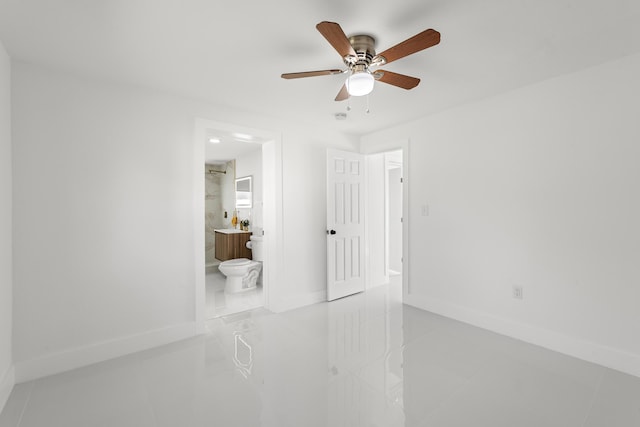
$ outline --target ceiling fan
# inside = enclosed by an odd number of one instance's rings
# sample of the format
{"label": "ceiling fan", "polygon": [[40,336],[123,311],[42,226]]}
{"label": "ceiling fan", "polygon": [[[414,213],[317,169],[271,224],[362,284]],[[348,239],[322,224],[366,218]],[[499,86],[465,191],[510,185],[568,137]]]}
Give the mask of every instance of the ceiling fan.
{"label": "ceiling fan", "polygon": [[333,22],[323,21],[316,25],[317,29],[341,56],[348,69],[333,69],[282,74],[281,77],[285,79],[293,79],[326,75],[351,73],[334,100],[339,101],[345,100],[352,96],[361,96],[369,94],[373,89],[375,80],[405,89],[411,89],[419,85],[420,79],[405,75],[379,69],[383,65],[436,45],[440,42],[440,33],[432,29],[428,29],[378,54],[375,51],[376,39],[370,35],[360,34],[349,37],[346,36],[339,24]]}

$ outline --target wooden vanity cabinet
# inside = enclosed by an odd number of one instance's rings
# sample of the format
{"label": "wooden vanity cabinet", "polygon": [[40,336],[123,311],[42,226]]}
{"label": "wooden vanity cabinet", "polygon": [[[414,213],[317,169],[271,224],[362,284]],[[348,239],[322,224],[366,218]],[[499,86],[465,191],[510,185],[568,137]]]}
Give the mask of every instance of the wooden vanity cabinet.
{"label": "wooden vanity cabinet", "polygon": [[252,259],[252,253],[250,249],[246,248],[246,242],[250,241],[251,232],[224,233],[216,231],[215,234],[215,258],[222,261],[239,258],[245,258]]}

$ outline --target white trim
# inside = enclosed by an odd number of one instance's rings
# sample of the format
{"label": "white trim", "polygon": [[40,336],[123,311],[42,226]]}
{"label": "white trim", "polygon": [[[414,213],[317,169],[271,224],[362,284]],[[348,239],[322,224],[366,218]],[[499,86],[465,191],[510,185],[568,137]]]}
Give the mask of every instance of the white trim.
{"label": "white trim", "polygon": [[[283,196],[282,134],[274,134],[273,139],[264,143],[262,147],[263,171],[263,232],[265,236],[264,245],[263,280],[263,297],[264,307],[270,310],[272,298],[277,294],[277,285],[282,283],[283,267],[283,243],[284,239]],[[271,164],[272,172],[271,177],[266,174],[268,162]]]}
{"label": "white trim", "polygon": [[[385,187],[384,191],[385,195],[385,268],[386,282],[389,283],[391,274],[393,270],[389,268],[390,262],[389,246],[390,244],[390,215],[389,211],[390,183],[389,174],[391,170],[400,169],[401,173],[401,183],[403,182],[404,178],[403,179],[404,171],[403,160],[397,161],[389,159],[389,154],[395,151],[389,151],[385,153],[384,161]],[[404,214],[404,204],[402,208]],[[397,272],[397,274],[401,274],[401,272]],[[404,218],[401,219],[404,223]],[[404,231],[404,224],[403,229]]]}
{"label": "white trim", "polygon": [[125,337],[93,344],[57,353],[46,355],[38,358],[15,363],[15,381],[20,383],[59,373],[152,348],[195,336],[197,331],[195,321],[176,325]]}
{"label": "white trim", "polygon": [[273,312],[278,313],[299,308],[318,303],[327,301],[327,290],[322,290],[306,294],[280,299],[276,301],[272,299],[270,309]]}
{"label": "white trim", "polygon": [[410,224],[411,218],[409,206],[410,208],[410,194],[409,190],[410,182],[410,140],[408,139],[401,142],[400,146],[403,152],[403,164],[402,168],[403,184],[402,188],[403,194],[403,256],[402,271],[403,301],[404,303],[410,292],[409,270],[410,262]]}
{"label": "white trim", "polygon": [[370,247],[371,247],[370,231],[371,227],[371,210],[370,206],[371,188],[370,178],[371,178],[370,154],[366,154],[364,163],[365,177],[364,206],[365,204],[364,217],[364,236],[365,258],[365,269],[364,273],[365,283],[365,292],[376,287],[381,286],[385,283],[382,282],[374,284],[375,276],[372,272],[371,251]]}
{"label": "white trim", "polygon": [[383,158],[384,190],[383,188],[384,196],[384,211],[383,215],[384,227],[384,273],[385,283],[390,283],[389,266],[389,193],[390,189],[389,182],[389,162],[387,156],[387,152],[385,152]]}
{"label": "white trim", "polygon": [[205,130],[207,121],[204,119],[196,118],[195,122],[194,139],[193,195],[194,216],[193,221],[194,255],[194,279],[195,293],[194,304],[196,329],[196,333],[201,334],[205,333],[206,329],[205,325],[206,319],[206,274],[205,237],[204,233],[205,227],[205,201],[203,196],[205,193],[205,183],[203,171],[205,163]]}
{"label": "white trim", "polygon": [[8,400],[12,390],[15,384],[15,370],[12,364],[3,375],[0,381],[0,414]]}
{"label": "white trim", "polygon": [[626,373],[640,378],[640,356],[618,349],[601,345],[570,336],[502,318],[454,304],[420,295],[412,294],[404,298],[404,303],[450,318],[503,335],[536,345],[570,356]]}

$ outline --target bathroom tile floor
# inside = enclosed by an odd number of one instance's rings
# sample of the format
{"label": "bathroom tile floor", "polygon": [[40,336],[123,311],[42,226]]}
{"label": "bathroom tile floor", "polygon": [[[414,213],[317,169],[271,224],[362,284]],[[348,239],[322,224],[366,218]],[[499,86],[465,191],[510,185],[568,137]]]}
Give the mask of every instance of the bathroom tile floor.
{"label": "bathroom tile floor", "polygon": [[206,270],[206,315],[208,319],[228,315],[253,309],[264,306],[263,291],[261,285],[252,290],[236,294],[225,294],[224,290],[226,278],[219,270],[217,266],[208,266]]}
{"label": "bathroom tile floor", "polygon": [[0,419],[0,427],[174,426],[277,427],[530,427],[640,427],[640,379],[401,304],[399,277],[393,277],[392,284],[329,303],[321,303],[277,315],[262,308],[209,321],[206,335],[15,386]]}

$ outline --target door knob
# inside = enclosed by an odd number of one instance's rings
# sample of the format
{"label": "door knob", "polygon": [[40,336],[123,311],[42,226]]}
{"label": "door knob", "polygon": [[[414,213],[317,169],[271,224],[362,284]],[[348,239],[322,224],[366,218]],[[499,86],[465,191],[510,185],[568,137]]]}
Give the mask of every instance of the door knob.
{"label": "door knob", "polygon": [[334,230],[327,230],[327,234],[334,235],[336,234],[336,231]]}

